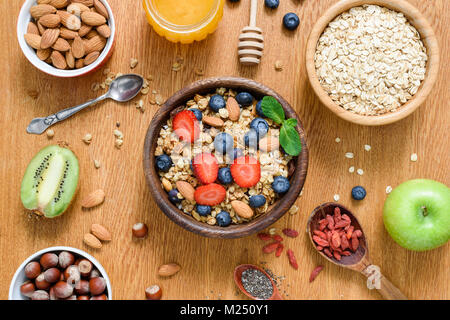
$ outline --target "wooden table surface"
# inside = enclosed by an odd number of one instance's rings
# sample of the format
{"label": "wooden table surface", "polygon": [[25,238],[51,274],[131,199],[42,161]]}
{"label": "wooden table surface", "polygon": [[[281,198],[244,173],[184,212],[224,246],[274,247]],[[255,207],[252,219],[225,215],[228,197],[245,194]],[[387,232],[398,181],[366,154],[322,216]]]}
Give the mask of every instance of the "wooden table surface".
{"label": "wooden table surface", "polygon": [[[103,71],[78,79],[57,79],[40,72],[29,63],[20,50],[15,33],[17,18],[23,0],[1,1],[0,48],[2,56],[0,105],[2,109],[0,145],[0,246],[1,250],[0,279],[0,299],[7,299],[10,282],[17,267],[35,251],[54,245],[74,246],[91,253],[103,264],[111,279],[114,299],[143,299],[145,287],[158,283],[163,289],[164,299],[243,299],[244,295],[237,294],[232,275],[235,266],[244,263],[265,263],[276,275],[286,277],[282,282],[286,299],[380,299],[378,292],[367,290],[363,276],[327,263],[314,250],[304,232],[308,215],[318,205],[340,194],[340,202],[354,210],[365,230],[373,263],[379,265],[386,276],[409,297],[415,299],[450,299],[450,265],[449,244],[428,252],[412,252],[399,247],[390,237],[383,226],[382,209],[386,195],[385,188],[415,178],[431,178],[450,185],[449,164],[450,89],[448,80],[450,5],[448,0],[410,0],[429,20],[437,35],[441,50],[441,69],[437,83],[423,106],[410,117],[395,124],[382,127],[363,127],[340,120],[319,102],[308,83],[304,62],[305,42],[314,22],[336,0],[282,0],[278,10],[272,11],[263,8],[261,0],[258,21],[264,32],[266,46],[262,63],[258,68],[242,68],[238,62],[236,48],[241,27],[246,26],[250,0],[242,0],[237,5],[227,2],[223,19],[216,33],[203,42],[190,45],[173,44],[159,37],[146,22],[140,0],[110,0],[116,18],[118,30],[114,55],[107,65],[113,72],[130,73],[130,58],[137,58],[139,63],[134,72],[155,78],[150,87],[166,98],[189,83],[201,78],[195,74],[195,69],[204,69],[204,77],[219,76],[239,76],[255,79],[276,90],[294,106],[306,129],[310,151],[309,171],[303,194],[298,200],[299,214],[287,214],[273,226],[279,230],[290,227],[301,231],[299,238],[286,240],[286,245],[294,250],[300,265],[298,272],[291,268],[284,253],[279,259],[261,252],[262,242],[255,236],[233,240],[207,239],[188,232],[169,221],[158,208],[151,197],[143,174],[142,161],[145,132],[157,108],[149,103],[151,95],[143,96],[147,110],[142,114],[132,103],[121,105],[111,102],[102,103],[53,128],[56,136],[50,142],[45,134],[40,136],[28,135],[24,129],[32,118],[53,113],[63,108],[81,103],[98,95],[91,88],[92,83],[104,81]],[[19,194],[21,179],[28,162],[39,149],[55,141],[66,141],[78,156],[81,168],[80,191],[72,207],[63,217],[53,220],[30,220],[21,205]],[[92,223],[100,223],[112,230],[113,240],[99,250],[88,249],[81,240]],[[81,210],[80,199],[97,188],[104,189],[107,195],[104,205],[89,211]],[[183,270],[171,279],[160,279],[157,275],[158,265],[177,261]],[[296,33],[283,30],[281,21],[284,14],[291,11],[296,12],[302,21]],[[145,241],[134,241],[131,236],[131,226],[139,221],[147,222],[151,231]],[[354,185],[363,185],[368,191],[366,199],[358,203],[351,200],[350,191]],[[125,137],[122,150],[115,149],[113,131],[118,120]],[[326,267],[313,284],[308,283],[310,271],[321,263]],[[184,58],[183,69],[177,72],[171,70],[179,55]],[[350,165],[364,170],[363,176],[347,172]],[[93,135],[92,143],[88,146],[81,140],[87,132]],[[273,65],[278,59],[284,64],[283,72],[276,72]],[[418,153],[418,162],[410,162],[411,153]],[[346,159],[344,153],[355,152],[355,159]],[[97,171],[93,164],[95,158],[103,164]],[[372,145],[370,153],[364,150],[364,144]],[[335,143],[335,137],[341,137],[341,143]]]}

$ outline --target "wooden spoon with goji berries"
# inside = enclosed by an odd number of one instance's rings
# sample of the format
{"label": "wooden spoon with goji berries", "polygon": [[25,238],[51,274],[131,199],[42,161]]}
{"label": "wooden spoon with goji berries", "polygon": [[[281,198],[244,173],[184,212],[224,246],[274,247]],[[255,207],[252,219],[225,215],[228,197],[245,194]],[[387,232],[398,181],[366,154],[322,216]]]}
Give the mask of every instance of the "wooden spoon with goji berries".
{"label": "wooden spoon with goji berries", "polygon": [[370,289],[376,288],[385,299],[392,300],[407,300],[406,296],[386,278],[381,273],[378,267],[372,264],[369,257],[367,242],[365,235],[360,224],[354,215],[345,207],[337,203],[328,202],[321,205],[315,209],[309,217],[306,230],[313,245],[319,253],[329,261],[337,265],[356,271],[360,272],[368,278],[367,285]]}

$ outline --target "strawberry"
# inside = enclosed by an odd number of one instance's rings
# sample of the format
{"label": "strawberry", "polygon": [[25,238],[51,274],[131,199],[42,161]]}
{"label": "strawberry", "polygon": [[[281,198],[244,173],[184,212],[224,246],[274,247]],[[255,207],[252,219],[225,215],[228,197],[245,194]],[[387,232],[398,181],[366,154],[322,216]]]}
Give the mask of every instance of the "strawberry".
{"label": "strawberry", "polygon": [[207,184],[212,183],[216,180],[218,176],[219,166],[218,162],[214,155],[210,153],[204,153],[196,155],[192,161],[193,170],[195,175],[199,179],[202,184]]}
{"label": "strawberry", "polygon": [[196,202],[201,205],[214,206],[219,204],[225,199],[226,195],[226,191],[224,187],[220,185],[215,183],[210,184],[198,187],[195,191],[194,196]]}
{"label": "strawberry", "polygon": [[231,173],[234,180],[240,187],[245,188],[249,188],[254,186],[260,181],[261,175],[261,170],[259,161],[254,158],[247,156],[243,157],[237,158],[231,166]]}
{"label": "strawberry", "polygon": [[184,141],[192,143],[199,138],[200,133],[200,129],[197,118],[193,112],[188,110],[184,110],[176,114],[173,120],[173,127],[174,131],[177,135],[181,141]]}

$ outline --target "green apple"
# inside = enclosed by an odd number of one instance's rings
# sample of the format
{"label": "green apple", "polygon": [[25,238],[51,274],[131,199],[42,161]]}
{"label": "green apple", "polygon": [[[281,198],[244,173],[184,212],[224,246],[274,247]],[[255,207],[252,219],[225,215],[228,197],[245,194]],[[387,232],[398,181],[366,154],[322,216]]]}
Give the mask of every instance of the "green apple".
{"label": "green apple", "polygon": [[388,232],[395,241],[401,246],[410,250],[421,251],[433,249],[446,243],[450,238],[450,188],[443,184],[436,181],[424,179],[417,179],[405,182],[401,184],[391,192],[385,202],[383,212],[383,217],[385,226]]}

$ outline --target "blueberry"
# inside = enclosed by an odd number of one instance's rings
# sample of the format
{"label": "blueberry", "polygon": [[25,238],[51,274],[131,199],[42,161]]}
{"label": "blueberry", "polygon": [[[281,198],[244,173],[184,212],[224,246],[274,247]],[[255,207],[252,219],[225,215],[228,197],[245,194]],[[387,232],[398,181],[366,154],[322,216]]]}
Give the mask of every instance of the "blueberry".
{"label": "blueberry", "polygon": [[221,211],[216,217],[216,220],[219,226],[224,227],[229,226],[231,223],[231,218],[229,213],[225,211]]}
{"label": "blueberry", "polygon": [[200,110],[196,108],[188,109],[191,111],[195,114],[195,118],[196,117],[198,121],[201,121],[203,116],[201,111]]}
{"label": "blueberry", "polygon": [[169,201],[172,202],[173,204],[177,204],[181,202],[183,200],[177,197],[179,193],[177,189],[173,189],[168,192]]}
{"label": "blueberry", "polygon": [[227,185],[227,184],[231,184],[233,181],[233,179],[231,173],[230,168],[227,167],[219,169],[218,175],[218,179],[220,183]]}
{"label": "blueberry", "polygon": [[266,135],[269,129],[269,125],[268,125],[267,121],[261,118],[255,118],[250,124],[250,128],[256,131],[258,136],[258,139],[260,139]]}
{"label": "blueberry", "polygon": [[284,17],[283,19],[283,23],[286,29],[287,28],[289,30],[295,30],[298,26],[300,22],[300,20],[298,16],[294,13],[287,13]]}
{"label": "blueberry", "polygon": [[214,111],[217,112],[221,109],[226,107],[226,103],[224,99],[221,95],[213,95],[210,99],[209,103],[209,107]]}
{"label": "blueberry", "polygon": [[215,150],[221,154],[230,153],[232,152],[234,145],[234,141],[233,137],[229,134],[224,132],[218,134],[215,138],[214,143]]}
{"label": "blueberry", "polygon": [[353,199],[358,200],[363,200],[366,196],[366,190],[361,186],[357,186],[353,188],[351,194],[352,192],[352,195]]}
{"label": "blueberry", "polygon": [[164,172],[168,172],[170,169],[172,165],[172,162],[171,157],[165,154],[161,155],[156,157],[156,165],[157,169]]}
{"label": "blueberry", "polygon": [[290,187],[290,183],[288,179],[282,176],[278,176],[276,177],[275,177],[273,182],[272,185],[272,189],[278,194],[282,194],[286,193],[289,189]]}
{"label": "blueberry", "polygon": [[258,135],[256,131],[252,129],[244,135],[244,142],[245,146],[256,150],[258,149],[259,142],[258,139]]}
{"label": "blueberry", "polygon": [[279,4],[279,0],[265,0],[265,6],[271,9],[275,9],[278,8]]}
{"label": "blueberry", "polygon": [[262,195],[254,195],[256,196],[251,196],[249,199],[249,205],[254,208],[258,208],[264,206],[266,202],[266,198]]}
{"label": "blueberry", "polygon": [[211,212],[211,207],[206,205],[196,205],[196,212],[201,216],[208,216]]}
{"label": "blueberry", "polygon": [[262,109],[262,100],[260,100],[256,105],[256,113],[261,117],[265,117],[265,116]]}
{"label": "blueberry", "polygon": [[253,101],[253,97],[250,93],[244,92],[240,92],[242,93],[237,94],[235,98],[241,107],[246,107],[252,105]]}

